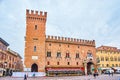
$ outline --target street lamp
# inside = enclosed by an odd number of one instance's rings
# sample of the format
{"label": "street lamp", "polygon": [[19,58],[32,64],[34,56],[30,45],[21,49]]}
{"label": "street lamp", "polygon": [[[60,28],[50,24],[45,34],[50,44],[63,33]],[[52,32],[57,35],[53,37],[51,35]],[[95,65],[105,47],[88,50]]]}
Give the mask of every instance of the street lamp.
{"label": "street lamp", "polygon": [[87,60],[86,59],[83,61],[85,70],[85,75],[87,75]]}
{"label": "street lamp", "polygon": [[101,70],[100,63],[100,59],[98,57],[96,60],[98,72],[101,74]]}
{"label": "street lamp", "polygon": [[82,56],[83,64],[85,72],[85,75],[87,75],[87,58],[83,59],[84,50],[82,50]]}
{"label": "street lamp", "polygon": [[15,72],[16,70],[16,62],[14,62],[15,68]]}
{"label": "street lamp", "polygon": [[7,62],[4,62],[4,67],[6,71],[5,72],[5,76],[7,73],[6,65],[7,67]]}

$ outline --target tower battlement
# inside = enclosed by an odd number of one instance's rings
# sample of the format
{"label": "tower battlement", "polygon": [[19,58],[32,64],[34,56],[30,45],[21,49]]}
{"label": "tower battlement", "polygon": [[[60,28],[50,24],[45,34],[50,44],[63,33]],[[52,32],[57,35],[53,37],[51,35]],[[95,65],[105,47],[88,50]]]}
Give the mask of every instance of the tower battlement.
{"label": "tower battlement", "polygon": [[47,12],[41,12],[43,11],[37,12],[39,11],[29,10],[27,9],[26,11],[26,15],[36,16],[47,17]]}
{"label": "tower battlement", "polygon": [[39,11],[30,10],[26,9],[26,18],[32,20],[33,20],[46,21],[47,16],[47,12],[41,12],[43,11],[37,12]]}
{"label": "tower battlement", "polygon": [[86,40],[82,39],[70,38],[66,37],[54,36],[47,35],[46,37],[46,41],[50,42],[54,41],[52,42],[59,42],[66,43],[77,44],[84,45],[95,46],[95,40]]}

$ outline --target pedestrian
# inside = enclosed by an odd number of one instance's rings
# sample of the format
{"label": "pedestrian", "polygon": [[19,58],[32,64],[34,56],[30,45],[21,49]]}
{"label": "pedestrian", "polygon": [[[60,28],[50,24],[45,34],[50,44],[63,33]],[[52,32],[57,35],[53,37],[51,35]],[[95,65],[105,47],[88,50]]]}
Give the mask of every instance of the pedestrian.
{"label": "pedestrian", "polygon": [[24,78],[24,80],[27,80],[27,75],[25,73]]}
{"label": "pedestrian", "polygon": [[93,75],[94,77],[95,78],[96,78],[96,74],[95,71]]}
{"label": "pedestrian", "polygon": [[110,76],[110,71],[108,71],[108,75]]}
{"label": "pedestrian", "polygon": [[11,70],[9,74],[11,78],[12,75],[13,73]]}
{"label": "pedestrian", "polygon": [[33,77],[35,78],[35,73],[33,73]]}
{"label": "pedestrian", "polygon": [[112,71],[112,75],[113,77],[113,73]]}

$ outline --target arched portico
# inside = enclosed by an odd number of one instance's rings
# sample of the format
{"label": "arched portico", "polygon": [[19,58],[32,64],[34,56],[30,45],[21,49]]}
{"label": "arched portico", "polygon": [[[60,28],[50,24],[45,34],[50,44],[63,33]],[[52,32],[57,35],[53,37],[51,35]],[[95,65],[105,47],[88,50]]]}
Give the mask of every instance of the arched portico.
{"label": "arched portico", "polygon": [[31,68],[31,72],[38,72],[38,66],[35,62],[34,64],[32,64]]}
{"label": "arched portico", "polygon": [[92,74],[92,68],[94,64],[93,62],[88,62],[87,65],[87,74]]}

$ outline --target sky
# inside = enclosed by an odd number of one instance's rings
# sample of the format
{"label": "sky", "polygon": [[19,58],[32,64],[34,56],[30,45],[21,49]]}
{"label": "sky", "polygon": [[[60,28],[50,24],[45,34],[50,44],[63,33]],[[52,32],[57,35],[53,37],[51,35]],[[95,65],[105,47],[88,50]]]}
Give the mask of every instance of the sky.
{"label": "sky", "polygon": [[45,11],[46,11],[48,16],[47,15],[46,30],[46,35],[51,35],[58,36],[75,38],[89,40],[95,40],[96,42],[96,47],[98,47],[102,45],[111,46],[117,47],[120,48],[120,6],[120,0],[0,0],[0,37],[10,44],[9,48],[17,52],[24,58],[24,46],[25,42],[24,39],[26,28],[26,9],[32,10]]}

